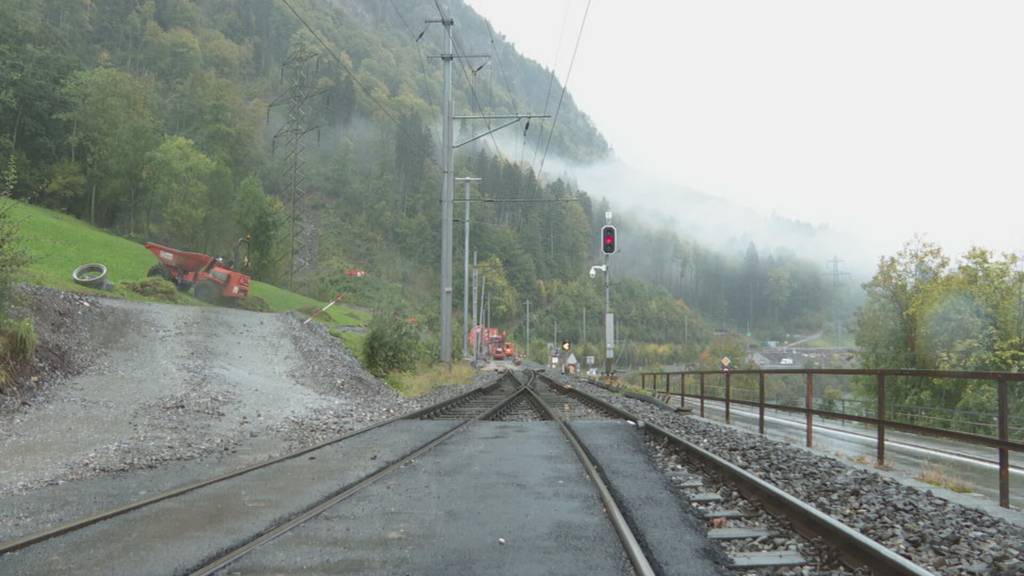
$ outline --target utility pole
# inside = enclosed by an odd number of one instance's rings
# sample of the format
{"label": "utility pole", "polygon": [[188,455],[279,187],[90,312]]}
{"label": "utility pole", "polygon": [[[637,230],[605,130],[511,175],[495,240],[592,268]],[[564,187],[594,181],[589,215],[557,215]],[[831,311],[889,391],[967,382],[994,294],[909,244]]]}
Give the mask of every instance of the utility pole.
{"label": "utility pole", "polygon": [[[484,317],[485,313],[484,306],[484,300],[486,289],[486,276],[481,276],[481,285],[479,307],[480,325],[485,328],[488,324]],[[477,338],[477,345],[474,353],[475,359],[479,360],[480,352],[484,335],[482,329]]]}
{"label": "utility pole", "polygon": [[[442,128],[442,168],[443,172],[441,200],[442,213],[440,299],[441,333],[440,360],[451,368],[452,356],[451,344],[452,334],[452,247],[454,168],[454,153],[456,149],[526,119],[551,117],[547,114],[517,114],[454,116],[452,109],[452,68],[455,57],[452,30],[454,20],[441,9],[440,4],[436,4],[441,18],[426,20],[427,24],[440,23],[444,28],[444,52],[440,55],[443,65]],[[489,129],[458,144],[453,144],[453,123],[454,119],[465,120],[486,120]],[[508,121],[493,128],[488,124],[494,118]],[[459,55],[459,59],[486,58],[486,55]]]}
{"label": "utility pole", "polygon": [[834,347],[840,347],[842,328],[839,318],[839,289],[841,285],[841,277],[849,275],[848,273],[840,271],[839,265],[842,261],[836,256],[827,262],[832,265],[830,272],[832,279],[833,321],[836,339]]}
{"label": "utility pole", "polygon": [[582,313],[582,333],[580,345],[585,347],[586,339],[586,308],[584,305]]}
{"label": "utility pole", "polygon": [[526,358],[529,359],[530,343],[530,301],[528,298],[526,301]]}
{"label": "utility pole", "polygon": [[[470,233],[470,182],[483,180],[482,178],[470,177],[460,177],[455,180],[464,182],[464,251],[464,283],[463,306],[463,343],[462,354],[464,358],[468,356],[468,337],[469,329],[467,325],[469,318],[469,255]],[[474,254],[474,267],[476,263]]]}
{"label": "utility pole", "polygon": [[[477,305],[478,287],[477,253],[474,250],[473,258],[472,281],[472,330],[475,330],[478,324],[478,309]],[[474,347],[474,358],[475,360],[475,345]],[[478,333],[477,338],[478,340],[480,336]]]}
{"label": "utility pole", "polygon": [[443,24],[444,30],[444,41],[445,49],[441,56],[443,64],[442,129],[442,168],[441,217],[442,221],[440,297],[441,333],[440,360],[448,365],[450,371],[452,363],[452,325],[451,321],[452,305],[452,285],[453,181],[453,153],[452,144],[453,122],[451,106],[452,102],[452,87],[453,41],[452,30],[453,20],[442,13],[440,19],[427,21]]}
{"label": "utility pole", "polygon": [[559,344],[558,341],[558,322],[556,318],[554,321],[554,332],[553,343],[556,349],[557,349]]}

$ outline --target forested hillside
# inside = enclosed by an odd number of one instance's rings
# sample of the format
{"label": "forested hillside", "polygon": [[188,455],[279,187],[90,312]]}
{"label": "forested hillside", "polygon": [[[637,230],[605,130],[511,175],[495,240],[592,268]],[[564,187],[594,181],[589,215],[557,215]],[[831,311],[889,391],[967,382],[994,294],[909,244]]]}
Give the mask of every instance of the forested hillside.
{"label": "forested hillside", "polygon": [[[61,210],[134,239],[223,254],[243,235],[250,234],[255,276],[325,300],[341,291],[354,303],[417,318],[426,336],[436,325],[440,174],[437,161],[441,68],[434,55],[441,51],[442,30],[423,21],[438,16],[433,3],[414,0],[206,0],[0,0],[0,147],[4,188],[16,198]],[[493,318],[522,341],[525,301],[532,301],[534,350],[539,353],[559,322],[559,336],[581,340],[584,314],[590,343],[599,343],[603,294],[585,270],[596,261],[596,232],[605,212],[571,182],[540,180],[535,171],[550,135],[550,154],[578,163],[607,157],[609,145],[567,94],[553,133],[550,120],[512,126],[504,139],[484,138],[456,154],[456,174],[484,178],[473,189],[471,242],[487,280]],[[617,258],[613,303],[630,362],[669,362],[695,358],[716,327],[769,329],[770,324],[812,330],[826,305],[816,271],[787,255],[746,266],[632,222],[622,227],[637,251]],[[553,112],[562,85],[549,71],[520,55],[467,6],[455,0],[456,48],[460,54],[491,53],[486,65],[461,58],[455,72],[455,113]],[[464,122],[455,129],[462,139],[485,127]],[[352,267],[369,271],[365,278],[346,276]],[[455,286],[462,286],[462,266],[456,266]],[[456,263],[462,260],[461,242],[456,242]]]}

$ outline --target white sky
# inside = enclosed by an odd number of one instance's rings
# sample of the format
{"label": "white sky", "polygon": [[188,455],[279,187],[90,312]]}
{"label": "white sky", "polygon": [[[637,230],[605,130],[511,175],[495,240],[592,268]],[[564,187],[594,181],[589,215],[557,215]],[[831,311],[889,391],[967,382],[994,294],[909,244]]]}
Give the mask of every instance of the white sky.
{"label": "white sky", "polygon": [[[625,162],[645,171],[758,210],[831,226],[863,239],[862,250],[891,253],[918,232],[957,254],[973,243],[1002,251],[1024,251],[1024,2],[905,0],[775,0],[771,1],[593,0],[568,90]],[[564,75],[587,0],[466,0],[523,53]],[[554,57],[562,33],[560,58]]]}

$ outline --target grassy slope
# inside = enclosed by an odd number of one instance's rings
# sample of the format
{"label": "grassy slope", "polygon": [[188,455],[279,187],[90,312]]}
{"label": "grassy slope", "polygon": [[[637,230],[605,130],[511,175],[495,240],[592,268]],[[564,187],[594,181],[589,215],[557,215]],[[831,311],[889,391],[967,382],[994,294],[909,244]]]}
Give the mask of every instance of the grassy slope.
{"label": "grassy slope", "polygon": [[[30,255],[31,262],[23,272],[23,279],[30,283],[62,289],[83,292],[96,292],[91,289],[76,285],[71,279],[71,272],[78,265],[98,261],[107,266],[110,281],[114,283],[143,280],[148,270],[156,261],[155,257],[139,243],[107,233],[73,217],[16,201],[11,213],[20,226],[25,245]],[[251,294],[262,298],[275,311],[318,308],[324,303],[259,281],[253,283]],[[332,323],[344,325],[364,325],[368,320],[368,314],[338,303],[328,311]],[[185,302],[198,303],[194,298],[186,297]],[[136,297],[134,293],[126,292],[130,297]]]}

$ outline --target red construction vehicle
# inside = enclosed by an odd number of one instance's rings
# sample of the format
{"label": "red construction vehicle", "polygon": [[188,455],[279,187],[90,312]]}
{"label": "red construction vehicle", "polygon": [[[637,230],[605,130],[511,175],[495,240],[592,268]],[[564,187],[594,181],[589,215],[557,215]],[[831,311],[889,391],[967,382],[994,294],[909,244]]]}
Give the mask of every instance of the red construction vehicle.
{"label": "red construction vehicle", "polygon": [[[231,302],[248,297],[251,280],[249,276],[232,268],[233,263],[227,264],[220,259],[202,253],[182,251],[154,243],[146,243],[143,245],[156,256],[160,262],[149,269],[147,276],[151,277],[158,276],[173,282],[181,291],[187,291],[194,288],[194,295],[201,300],[212,303]],[[247,239],[242,237],[236,245],[236,260],[238,249]]]}
{"label": "red construction vehicle", "polygon": [[480,338],[480,343],[484,354],[495,360],[515,359],[515,345],[507,339],[507,333],[496,328],[490,327],[478,326],[469,332],[469,342],[472,349],[477,350],[477,339]]}

